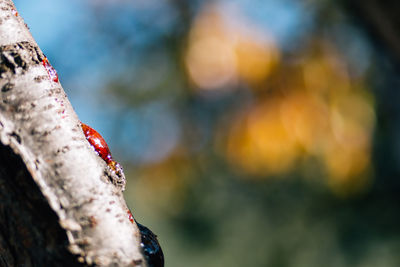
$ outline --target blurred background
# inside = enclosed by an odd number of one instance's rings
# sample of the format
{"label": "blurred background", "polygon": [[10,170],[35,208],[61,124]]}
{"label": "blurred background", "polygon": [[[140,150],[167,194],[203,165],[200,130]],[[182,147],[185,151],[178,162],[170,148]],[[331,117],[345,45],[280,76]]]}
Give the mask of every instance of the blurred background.
{"label": "blurred background", "polygon": [[398,20],[394,14],[400,10],[395,1],[386,1],[384,5],[378,1],[254,0],[187,1],[183,0],[74,0],[70,1],[52,0],[23,1],[14,0],[20,15],[24,18],[37,42],[58,72],[62,84],[80,119],[100,132],[107,141],[116,160],[123,164],[128,181],[125,197],[136,219],[156,233],[164,251],[167,267],[202,266],[260,266],[283,267],[400,266],[400,214],[398,210],[400,199],[400,106],[398,63],[400,58]]}

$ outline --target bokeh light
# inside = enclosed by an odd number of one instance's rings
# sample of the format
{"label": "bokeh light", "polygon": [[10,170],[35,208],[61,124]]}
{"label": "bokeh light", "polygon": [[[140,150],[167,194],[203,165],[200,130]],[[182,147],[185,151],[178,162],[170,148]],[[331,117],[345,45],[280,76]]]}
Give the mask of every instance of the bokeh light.
{"label": "bokeh light", "polygon": [[[230,24],[225,17],[232,18],[235,14],[228,15],[229,9],[218,8],[214,5],[210,5],[205,7],[198,15],[190,32],[185,60],[190,77],[196,86],[206,90],[226,88],[227,87],[233,88],[240,80],[249,83],[258,83],[264,81],[278,60],[278,51],[273,43],[272,38],[268,38],[252,25],[244,25],[240,28]],[[240,24],[238,16],[235,16],[235,22]],[[259,37],[263,35],[263,39]]]}
{"label": "bokeh light", "polygon": [[238,119],[238,125],[234,125],[232,131],[231,135],[228,141],[227,153],[234,166],[239,166],[250,173],[259,174],[265,177],[269,174],[278,174],[286,170],[292,166],[299,151],[294,140],[290,134],[285,128],[280,116],[280,103],[276,100],[272,99],[254,108],[246,114],[244,118]]}

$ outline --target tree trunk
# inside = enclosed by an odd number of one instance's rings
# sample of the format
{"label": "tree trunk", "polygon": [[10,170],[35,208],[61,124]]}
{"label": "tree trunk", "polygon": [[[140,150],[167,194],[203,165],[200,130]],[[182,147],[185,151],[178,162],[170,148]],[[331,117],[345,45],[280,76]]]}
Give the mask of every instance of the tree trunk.
{"label": "tree trunk", "polygon": [[123,183],[100,157],[96,155],[82,132],[80,122],[50,66],[46,62],[43,54],[32,37],[22,19],[18,14],[11,0],[0,0],[0,171],[0,266],[146,266],[140,247],[140,234],[136,224],[130,222],[127,207],[122,195]]}

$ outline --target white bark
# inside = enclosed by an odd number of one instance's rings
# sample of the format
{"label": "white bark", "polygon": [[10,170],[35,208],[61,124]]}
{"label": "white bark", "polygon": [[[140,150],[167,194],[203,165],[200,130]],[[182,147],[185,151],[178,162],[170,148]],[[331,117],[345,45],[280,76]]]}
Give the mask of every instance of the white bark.
{"label": "white bark", "polygon": [[136,225],[130,222],[127,215],[127,207],[120,188],[112,183],[113,176],[102,159],[96,155],[84,136],[77,117],[60,83],[52,81],[41,62],[43,55],[20,16],[13,14],[14,6],[11,0],[0,0],[0,148],[0,266],[15,266],[23,263],[27,266],[57,266],[64,266],[62,263],[65,259],[65,266],[80,265],[115,266],[146,266],[139,246],[140,236]]}

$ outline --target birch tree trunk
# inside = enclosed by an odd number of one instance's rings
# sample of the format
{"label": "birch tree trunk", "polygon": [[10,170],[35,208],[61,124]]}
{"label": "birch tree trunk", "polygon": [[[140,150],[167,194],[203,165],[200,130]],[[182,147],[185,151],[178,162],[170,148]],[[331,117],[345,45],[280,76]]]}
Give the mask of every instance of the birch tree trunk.
{"label": "birch tree trunk", "polygon": [[11,0],[0,0],[0,242],[0,266],[146,266],[140,247],[140,235],[136,224],[129,221],[121,186],[113,184],[115,174],[110,171],[105,162],[92,150],[81,129],[80,122],[71,105],[60,83],[50,76],[42,62],[45,57],[31,35],[23,20],[18,14]]}

